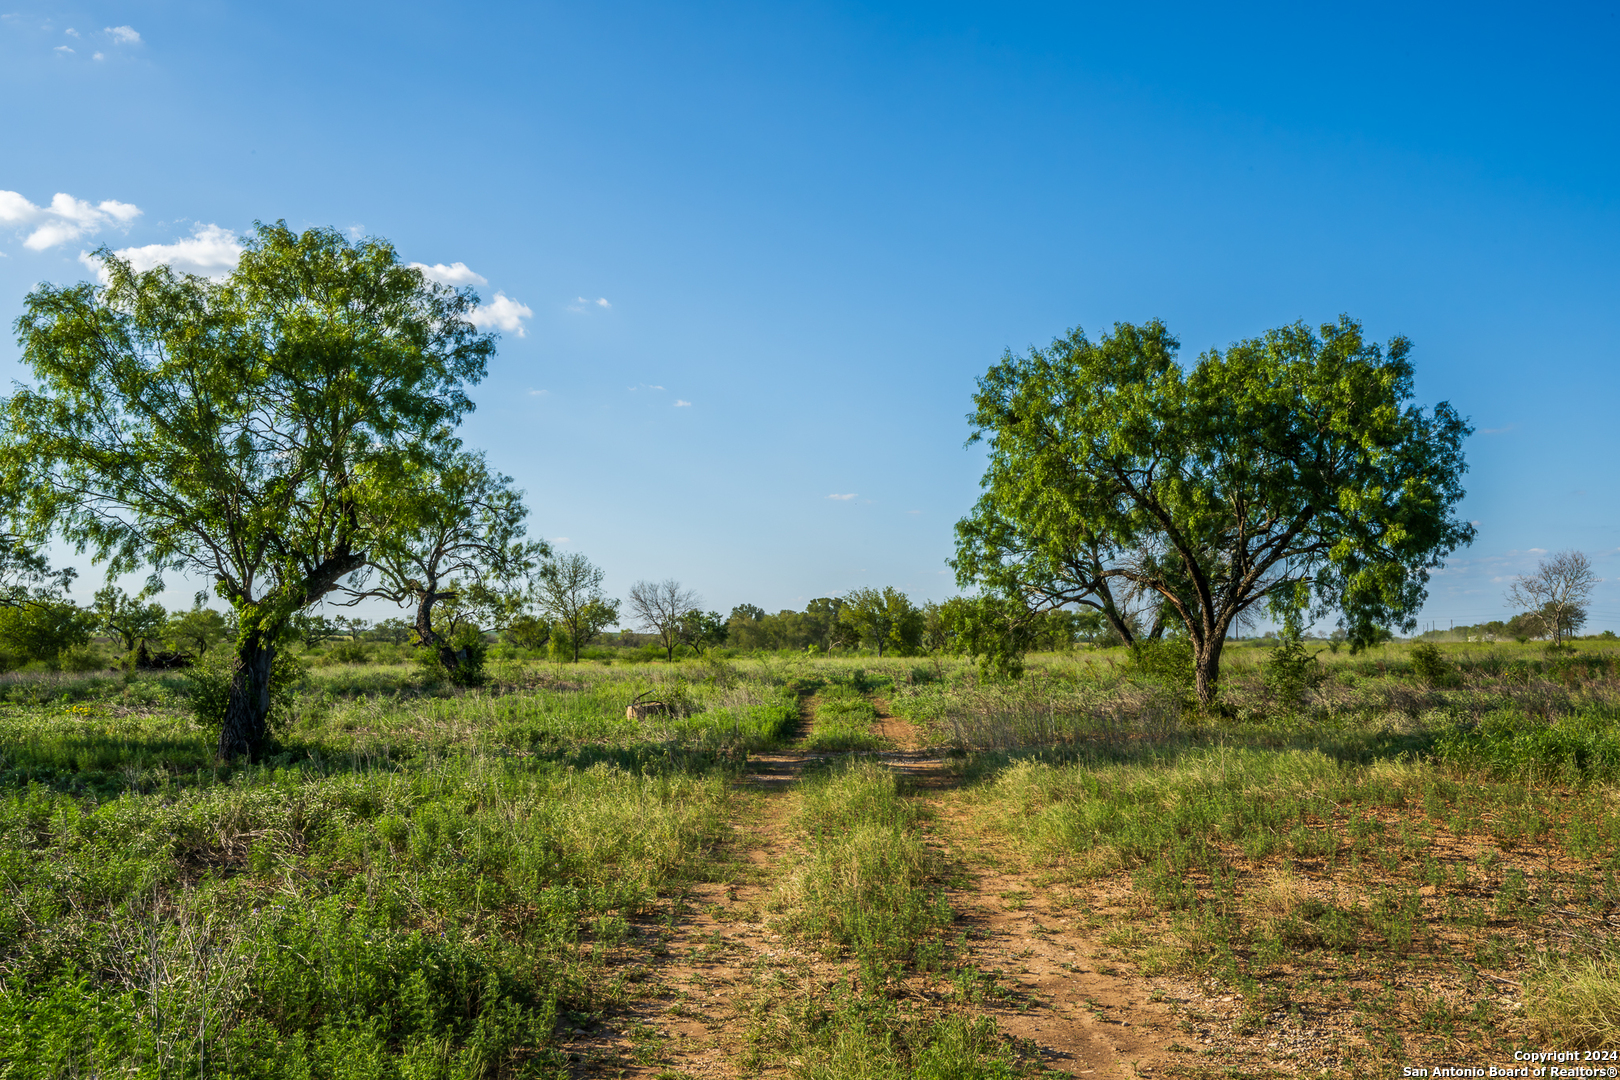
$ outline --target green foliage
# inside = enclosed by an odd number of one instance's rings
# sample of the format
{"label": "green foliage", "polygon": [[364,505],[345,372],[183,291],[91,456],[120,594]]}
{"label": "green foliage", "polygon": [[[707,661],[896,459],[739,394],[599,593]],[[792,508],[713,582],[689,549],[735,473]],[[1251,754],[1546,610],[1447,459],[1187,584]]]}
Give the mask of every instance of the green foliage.
{"label": "green foliage", "polygon": [[290,620],[365,565],[367,550],[399,525],[377,483],[444,449],[446,433],[472,405],[464,386],[481,378],[495,342],[468,322],[477,296],[427,282],[382,240],[349,242],[333,229],[296,233],[279,224],[259,226],[232,273],[222,281],[177,274],[165,265],[140,273],[105,247],[96,253],[107,285],[37,286],[16,324],[24,361],[37,381],[8,399],[0,442],[0,484],[23,499],[17,510],[32,535],[60,534],[120,575],[148,566],[182,570],[210,582],[239,616],[244,695],[221,736],[221,754],[255,753],[264,736],[260,687],[266,649],[280,639]]}
{"label": "green foliage", "polygon": [[1386,644],[1393,640],[1393,633],[1388,627],[1367,623],[1362,623],[1346,633],[1351,655],[1357,655],[1371,648]]}
{"label": "green foliage", "polygon": [[724,645],[728,636],[728,623],[715,611],[705,612],[694,610],[682,614],[677,624],[677,639],[697,653]]}
{"label": "green foliage", "polygon": [[536,603],[540,611],[553,625],[551,640],[555,649],[565,642],[570,650],[568,658],[577,663],[580,649],[589,644],[600,632],[618,621],[619,601],[605,596],[600,587],[606,574],[579,552],[571,552],[550,559],[542,566],[536,578]]}
{"label": "green foliage", "polygon": [[1067,612],[1032,612],[1020,599],[990,593],[975,597],[954,597],[938,608],[939,634],[949,641],[954,650],[978,660],[982,674],[997,679],[1019,678],[1024,673],[1024,654],[1043,645],[1067,647],[1072,644],[1074,623]]}
{"label": "green foliage", "polygon": [[1190,641],[1183,637],[1155,639],[1138,639],[1130,645],[1130,665],[1132,670],[1183,692],[1190,691],[1194,681],[1193,651]]}
{"label": "green foliage", "polygon": [[[233,677],[238,667],[238,658],[231,649],[216,649],[198,659],[183,671],[192,716],[205,731],[218,732],[224,721]],[[298,688],[308,676],[305,667],[289,648],[276,649],[271,669],[269,710],[266,716],[266,724],[271,735],[284,732],[296,716]]]}
{"label": "green foliage", "polygon": [[98,622],[94,614],[70,603],[50,601],[32,602],[0,607],[0,651],[17,658],[55,663],[62,652],[86,645]]}
{"label": "green foliage", "polygon": [[190,610],[173,616],[166,627],[165,635],[181,649],[197,657],[205,656],[212,648],[226,640],[230,632],[228,622],[222,613],[203,606],[200,602]]}
{"label": "green foliage", "polygon": [[288,635],[309,650],[320,646],[326,642],[343,636],[342,631],[330,617],[312,612],[299,611],[288,620]]}
{"label": "green foliage", "polygon": [[742,604],[733,609],[727,622],[728,644],[737,648],[751,650],[759,649],[828,652],[835,647],[851,645],[858,641],[858,635],[838,619],[845,602],[839,598],[818,598],[811,601],[803,612],[784,610],[772,615],[752,604]]}
{"label": "green foliage", "polygon": [[[546,648],[548,656],[556,662],[565,662],[573,660],[577,657],[578,651],[573,638],[564,627],[558,626],[552,628],[547,641]],[[653,655],[657,656],[660,651],[653,645]]]}
{"label": "green foliage", "polygon": [[538,649],[544,647],[552,636],[551,624],[541,618],[531,615],[519,615],[512,620],[503,633],[503,640],[519,648],[530,649]]}
{"label": "green foliage", "polygon": [[1263,676],[1266,687],[1285,710],[1291,712],[1299,706],[1302,693],[1321,674],[1316,656],[1306,648],[1301,638],[1290,635],[1284,637],[1265,660],[1263,667]]}
{"label": "green foliage", "polygon": [[914,654],[920,645],[925,624],[923,614],[904,593],[892,587],[880,589],[870,588],[858,589],[846,596],[838,618],[863,644],[875,649],[880,657],[888,648],[903,656]]}
{"label": "green foliage", "polygon": [[378,578],[374,585],[345,587],[352,595],[381,597],[414,608],[413,626],[424,645],[442,649],[449,642],[448,675],[457,685],[476,685],[481,681],[482,647],[480,635],[475,668],[471,668],[473,636],[498,630],[523,616],[527,600],[525,579],[551,550],[543,541],[524,541],[526,509],[510,478],[491,471],[482,455],[458,451],[452,442],[427,462],[400,460],[374,474],[371,482],[395,527],[378,537],[367,557]]}
{"label": "green foliage", "polygon": [[990,461],[975,511],[956,526],[958,582],[1038,607],[1080,603],[1102,613],[1117,627],[1125,624],[1117,588],[1159,597],[1180,614],[1197,658],[1199,697],[1212,701],[1218,679],[1219,642],[1242,613],[1271,594],[1308,586],[1320,611],[1337,608],[1356,631],[1380,622],[1410,623],[1425,594],[1428,572],[1456,547],[1472,540],[1473,528],[1456,517],[1467,424],[1443,402],[1430,416],[1409,404],[1414,388],[1408,341],[1396,337],[1385,350],[1363,339],[1359,324],[1345,317],[1316,333],[1298,323],[1205,355],[1188,371],[1175,361],[1179,344],[1161,323],[1120,324],[1094,344],[1078,330],[1020,358],[1009,353],[982,378],[975,398],[974,439],[989,439]]}
{"label": "green foliage", "polygon": [[449,647],[457,657],[457,665],[448,672],[450,679],[456,686],[470,687],[482,685],[486,681],[485,664],[489,646],[484,634],[473,625],[463,624],[455,630],[449,641]]}
{"label": "green foliage", "polygon": [[109,584],[95,594],[92,610],[96,618],[96,629],[115,635],[122,641],[128,665],[134,666],[138,659],[144,659],[149,647],[161,641],[168,630],[168,614],[160,604],[143,602],[141,598],[130,597],[115,585]]}
{"label": "green foliage", "polygon": [[398,617],[379,621],[366,635],[369,640],[395,645],[404,645],[413,637],[413,627]]}
{"label": "green foliage", "polygon": [[1604,709],[1585,709],[1550,720],[1508,706],[1491,711],[1476,724],[1463,725],[1442,733],[1435,746],[1438,759],[1454,766],[1498,778],[1525,782],[1554,781],[1577,784],[1620,781],[1620,732],[1614,712]]}
{"label": "green foliage", "polygon": [[1435,685],[1448,685],[1455,682],[1457,673],[1454,666],[1449,663],[1436,645],[1426,642],[1419,642],[1412,647],[1410,654],[1413,672],[1418,678]]}

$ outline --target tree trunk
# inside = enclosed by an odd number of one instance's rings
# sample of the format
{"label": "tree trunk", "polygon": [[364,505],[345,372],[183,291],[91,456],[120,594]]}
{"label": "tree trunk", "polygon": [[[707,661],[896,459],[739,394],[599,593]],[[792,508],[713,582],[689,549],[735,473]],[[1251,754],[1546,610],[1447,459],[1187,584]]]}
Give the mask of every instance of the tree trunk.
{"label": "tree trunk", "polygon": [[456,683],[460,667],[469,659],[467,650],[455,650],[443,636],[433,629],[431,612],[437,600],[451,594],[439,594],[431,585],[419,598],[414,628],[421,646],[433,649],[441,665],[452,680]]}
{"label": "tree trunk", "polygon": [[258,634],[253,634],[238,644],[236,668],[232,676],[218,750],[219,758],[228,761],[240,755],[247,755],[250,760],[257,758],[264,750],[268,735],[267,719],[270,705],[270,678],[274,657],[274,647],[264,642]]}
{"label": "tree trunk", "polygon": [[1208,634],[1200,650],[1195,643],[1194,654],[1194,690],[1201,706],[1213,705],[1217,697],[1220,657],[1224,641],[1224,634]]}

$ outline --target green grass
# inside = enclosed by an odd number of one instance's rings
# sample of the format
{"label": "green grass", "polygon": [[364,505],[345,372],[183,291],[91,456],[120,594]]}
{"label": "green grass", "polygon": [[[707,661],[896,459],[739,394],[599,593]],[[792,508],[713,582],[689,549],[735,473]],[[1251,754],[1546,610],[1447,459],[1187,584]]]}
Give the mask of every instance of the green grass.
{"label": "green grass", "polygon": [[[1415,668],[1405,645],[1319,656],[1299,700],[1281,703],[1263,675],[1264,648],[1236,645],[1226,655],[1220,711],[1196,713],[1181,692],[1106,650],[1034,657],[1024,681],[992,684],[965,662],[865,657],[559,665],[498,658],[478,691],[435,684],[410,664],[333,664],[311,669],[279,747],[259,766],[216,766],[211,736],[188,719],[184,679],[166,674],[11,672],[0,687],[0,1076],[408,1077],[597,1075],[567,1056],[571,1030],[616,1031],[657,980],[625,974],[655,957],[660,926],[695,881],[725,880],[745,756],[787,744],[800,730],[801,701],[814,693],[815,728],[804,746],[821,754],[879,749],[873,691],[956,753],[954,802],[997,858],[1078,891],[1074,917],[1122,927],[1105,942],[1138,972],[1178,972],[1215,980],[1257,1014],[1284,1005],[1355,1015],[1368,1032],[1344,1067],[1364,1074],[1453,1045],[1615,1046],[1616,963],[1601,931],[1620,898],[1620,651],[1584,641],[1558,656],[1534,646],[1447,645]],[[981,979],[955,957],[944,881],[960,874],[928,836],[948,826],[878,761],[814,768],[792,795],[794,844],[769,887],[770,918],[845,972],[826,985],[777,994],[761,1006],[759,1063],[807,1077],[1003,1077],[1030,1071],[966,995],[916,1010],[903,988],[920,980]],[[627,719],[624,708],[643,692],[671,706],[663,715]],[[1502,986],[1523,983],[1523,1009],[1503,1008]]]}
{"label": "green grass", "polygon": [[879,750],[889,748],[889,744],[871,729],[878,718],[877,711],[869,699],[855,685],[830,685],[817,695],[814,726],[811,734],[804,742],[805,749],[828,752]]}
{"label": "green grass", "polygon": [[905,965],[939,963],[938,933],[952,921],[941,891],[943,868],[937,855],[919,840],[920,810],[901,794],[895,774],[882,765],[865,761],[820,772],[803,781],[794,825],[803,838],[805,855],[797,869],[783,880],[773,905],[786,913],[782,925],[799,935],[853,955],[867,986],[878,986]]}
{"label": "green grass", "polygon": [[[555,1050],[558,1017],[594,1015],[625,992],[606,973],[606,952],[629,940],[631,921],[657,911],[660,897],[703,872],[724,826],[732,763],[744,747],[781,738],[788,707],[778,689],[694,685],[694,714],[653,723],[624,720],[630,684],[593,672],[567,689],[423,696],[396,671],[391,694],[344,696],[316,680],[280,753],[267,765],[215,769],[209,739],[177,709],[124,707],[124,684],[106,705],[9,706],[0,717],[0,768],[9,782],[0,807],[0,1061],[29,1063],[25,1075],[404,1076],[554,1076],[564,1063]],[[366,683],[375,691],[387,674],[371,672]]]}

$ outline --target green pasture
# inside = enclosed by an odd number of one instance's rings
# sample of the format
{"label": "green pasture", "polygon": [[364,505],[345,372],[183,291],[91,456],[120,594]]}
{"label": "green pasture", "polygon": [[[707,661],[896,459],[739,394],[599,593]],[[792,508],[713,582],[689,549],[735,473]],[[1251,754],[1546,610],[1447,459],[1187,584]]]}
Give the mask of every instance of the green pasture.
{"label": "green pasture", "polygon": [[[431,682],[413,664],[311,666],[275,752],[261,764],[221,767],[189,711],[182,675],[20,672],[0,680],[0,1076],[439,1077],[581,1075],[564,1034],[612,1024],[646,993],[658,928],[687,884],[723,875],[746,755],[793,744],[822,753],[877,750],[875,701],[915,723],[954,765],[946,801],[969,811],[978,841],[1080,895],[1099,881],[1123,884],[1135,917],[1108,939],[1138,971],[1215,979],[1253,1005],[1350,1010],[1363,1019],[1368,1072],[1440,1039],[1612,1047],[1620,1041],[1620,959],[1611,924],[1620,893],[1620,649],[1586,641],[1559,655],[1535,646],[1448,644],[1419,671],[1408,645],[1320,654],[1302,682],[1267,679],[1267,648],[1236,644],[1227,652],[1220,710],[1197,710],[1178,681],[1116,649],[1034,656],[1024,680],[997,683],[966,662],[927,658],[756,656],[671,664],[492,662],[488,686],[466,691]],[[807,1076],[1009,1076],[1026,1072],[964,994],[926,1016],[870,989],[924,974],[975,984],[957,956],[944,884],[972,871],[919,839],[933,811],[877,760],[814,768],[788,796],[791,841],[762,918],[852,971],[862,992],[761,1006],[757,1065]],[[1521,988],[1512,1010],[1487,993],[1446,1001],[1372,990],[1407,985],[1405,972],[1477,989],[1495,978]],[[1081,899],[1069,917],[1104,927],[1115,917]],[[636,720],[624,711],[638,694],[667,708]]]}

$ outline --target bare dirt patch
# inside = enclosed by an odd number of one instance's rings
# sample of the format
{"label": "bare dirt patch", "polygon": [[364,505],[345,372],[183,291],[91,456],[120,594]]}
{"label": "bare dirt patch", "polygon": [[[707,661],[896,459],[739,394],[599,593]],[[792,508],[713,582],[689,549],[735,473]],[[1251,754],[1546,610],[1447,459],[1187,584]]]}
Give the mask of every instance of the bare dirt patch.
{"label": "bare dirt patch", "polygon": [[[581,1031],[567,1048],[579,1056],[575,1075],[668,1080],[786,1075],[793,1068],[772,1028],[786,1010],[840,993],[877,993],[915,1007],[990,1016],[1023,1056],[1061,1074],[1096,1077],[1287,1076],[1342,1068],[1348,1019],[1280,1009],[1264,1015],[1213,979],[1142,975],[1115,938],[1121,927],[1147,927],[1126,882],[1111,891],[1101,881],[1071,886],[995,852],[992,837],[949,797],[956,783],[944,749],[926,747],[923,729],[890,713],[880,698],[874,730],[898,750],[869,754],[908,779],[914,796],[934,813],[922,836],[951,865],[954,956],[946,971],[913,974],[885,987],[861,987],[852,966],[773,930],[765,908],[773,887],[800,855],[789,825],[789,792],[812,761],[853,756],[791,749],[750,755],[746,775],[738,781],[727,871],[675,898],[665,919],[641,926],[627,954],[645,966],[645,989],[618,1015],[622,1023],[593,1037]],[[814,700],[807,702],[805,735],[812,729]]]}

